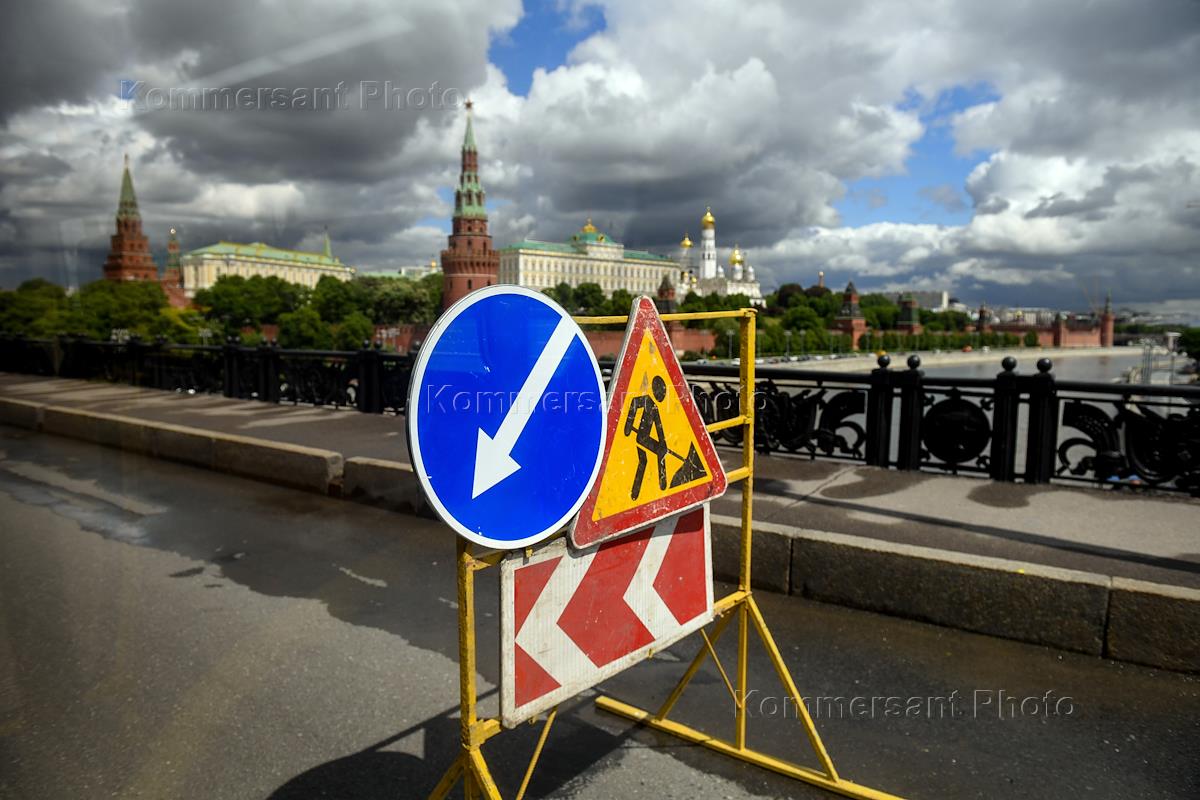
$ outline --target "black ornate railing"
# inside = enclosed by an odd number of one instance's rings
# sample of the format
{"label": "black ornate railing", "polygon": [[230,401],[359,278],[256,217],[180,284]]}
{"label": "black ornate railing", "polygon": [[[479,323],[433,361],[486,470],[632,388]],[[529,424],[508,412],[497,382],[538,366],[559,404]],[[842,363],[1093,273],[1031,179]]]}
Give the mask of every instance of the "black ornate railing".
{"label": "black ornate railing", "polygon": [[[813,458],[830,458],[899,469],[986,476],[995,480],[1043,483],[1057,480],[1118,486],[1141,486],[1200,495],[1200,386],[1137,385],[1056,381],[1050,359],[1040,358],[1034,374],[1019,374],[1015,358],[1004,358],[1001,372],[993,379],[928,377],[922,373],[918,356],[909,356],[908,369],[892,370],[888,356],[881,356],[878,368],[865,375],[763,366],[756,369],[756,447],[762,452]],[[701,412],[709,423],[736,415],[740,402],[734,365],[687,365],[685,369]],[[741,444],[737,429],[716,433],[719,443]]]}
{"label": "black ornate railing", "polygon": [[3,336],[0,340],[0,371],[105,381],[193,394],[222,394],[227,397],[271,402],[354,408],[368,413],[403,413],[413,356],[383,352],[379,344],[356,351],[287,350],[273,345],[243,346],[233,341],[220,345],[171,344],[161,340],[149,343],[133,339],[123,342],[102,342],[80,339],[37,340]]}
{"label": "black ornate railing", "polygon": [[[756,448],[762,452],[792,457],[834,459],[896,469],[987,476],[995,480],[1040,483],[1053,481],[1147,487],[1200,495],[1200,387],[1056,381],[1049,358],[1039,360],[1033,374],[1021,374],[1013,357],[1004,358],[996,378],[942,378],[923,375],[918,357],[910,356],[907,369],[891,369],[889,357],[881,356],[877,370],[859,374],[764,366],[756,367]],[[404,413],[414,356],[384,353],[378,345],[354,351],[285,350],[274,346],[186,345],[130,340],[123,343],[70,339],[46,340],[0,337],[0,371],[100,380],[188,393],[210,393],[245,399],[352,408],[369,413]],[[740,403],[737,365],[689,364],[684,367],[705,421],[714,422],[737,416]],[[718,444],[741,445],[740,427],[716,433]]]}

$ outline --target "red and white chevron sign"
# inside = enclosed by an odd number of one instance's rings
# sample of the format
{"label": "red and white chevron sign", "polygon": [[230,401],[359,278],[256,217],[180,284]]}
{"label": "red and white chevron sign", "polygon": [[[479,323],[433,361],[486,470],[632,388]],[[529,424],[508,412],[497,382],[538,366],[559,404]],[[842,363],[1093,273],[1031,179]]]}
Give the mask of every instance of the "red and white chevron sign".
{"label": "red and white chevron sign", "polygon": [[518,551],[501,562],[501,720],[510,728],[615,674],[710,622],[713,616],[712,564],[707,505],[584,551],[570,548],[562,537],[527,556]]}

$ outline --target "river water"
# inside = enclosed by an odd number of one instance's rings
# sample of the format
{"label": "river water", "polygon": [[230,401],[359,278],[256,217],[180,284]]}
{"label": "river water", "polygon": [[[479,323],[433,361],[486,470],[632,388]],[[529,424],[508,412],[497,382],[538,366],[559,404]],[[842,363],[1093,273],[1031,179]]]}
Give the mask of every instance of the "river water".
{"label": "river water", "polygon": [[[1071,355],[1056,359],[1050,354],[1054,364],[1052,372],[1056,378],[1063,380],[1086,381],[1109,383],[1120,379],[1131,368],[1142,364],[1142,354],[1140,349],[1134,348],[1130,354]],[[992,378],[1002,371],[1000,364],[1002,356],[998,356],[993,363],[976,363],[956,365],[935,365],[923,368],[924,373],[932,377],[953,377]],[[1022,374],[1036,373],[1036,363],[1040,355],[1032,353],[1026,357],[1018,357],[1018,372]]]}

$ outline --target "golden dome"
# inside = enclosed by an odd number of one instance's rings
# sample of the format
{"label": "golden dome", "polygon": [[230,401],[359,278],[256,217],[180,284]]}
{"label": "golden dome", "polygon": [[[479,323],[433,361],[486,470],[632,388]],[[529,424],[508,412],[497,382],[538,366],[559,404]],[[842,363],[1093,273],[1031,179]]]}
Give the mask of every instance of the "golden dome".
{"label": "golden dome", "polygon": [[436,258],[431,258],[431,260],[429,266],[431,270],[436,270],[437,268],[437,263]]}
{"label": "golden dome", "polygon": [[744,264],[744,257],[738,246],[735,243],[735,247],[732,252],[729,259],[729,265],[735,265]]}
{"label": "golden dome", "polygon": [[593,233],[597,233],[597,229],[592,223],[591,218],[588,218],[585,225],[581,230],[581,232],[586,234]]}
{"label": "golden dome", "polygon": [[680,243],[681,247],[686,249],[692,247],[694,243],[690,240],[689,235],[685,233],[685,235]]}
{"label": "golden dome", "polygon": [[711,207],[706,207],[706,213],[701,220],[702,228],[707,229],[713,229],[715,226],[715,219],[712,214]]}

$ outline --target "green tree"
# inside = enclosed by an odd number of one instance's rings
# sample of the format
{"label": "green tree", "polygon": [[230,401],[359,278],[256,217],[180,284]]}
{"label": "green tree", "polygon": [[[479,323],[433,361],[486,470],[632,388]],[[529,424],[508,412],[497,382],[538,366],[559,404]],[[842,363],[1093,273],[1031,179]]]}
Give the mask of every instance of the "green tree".
{"label": "green tree", "polygon": [[422,278],[417,282],[424,297],[424,304],[422,308],[422,317],[413,321],[424,323],[432,323],[441,312],[444,283],[443,276],[439,273],[432,273]]}
{"label": "green tree", "polygon": [[355,311],[345,317],[337,327],[334,336],[334,345],[337,350],[357,350],[362,348],[364,342],[370,343],[374,338],[374,327],[370,319],[363,312]]}
{"label": "green tree", "polygon": [[634,297],[631,293],[623,289],[618,289],[613,291],[612,295],[606,305],[597,309],[598,313],[614,315],[628,315],[632,307]]}
{"label": "green tree", "polygon": [[335,323],[339,322],[354,311],[366,311],[366,293],[360,284],[339,280],[330,276],[323,276],[319,280],[312,294],[311,305],[325,323]]}
{"label": "green tree", "polygon": [[44,337],[59,333],[65,323],[63,318],[68,305],[66,293],[62,288],[41,278],[24,281],[15,291],[0,292],[0,332],[19,333],[33,337]]}
{"label": "green tree", "polygon": [[1039,339],[1037,332],[1031,329],[1026,332],[1023,341],[1025,347],[1038,347]]}
{"label": "green tree", "polygon": [[573,297],[575,306],[581,314],[590,315],[605,313],[607,306],[604,290],[596,283],[585,282],[574,288]]}
{"label": "green tree", "polygon": [[121,329],[145,338],[151,338],[162,311],[168,307],[167,299],[160,285],[153,281],[125,281],[119,282],[100,279],[84,286],[69,301],[63,327],[65,332],[82,335],[96,339],[109,339],[114,329]]}
{"label": "green tree", "polygon": [[1200,327],[1191,327],[1183,330],[1179,340],[1179,346],[1191,359],[1200,360]]}
{"label": "green tree", "polygon": [[779,313],[783,313],[797,303],[803,303],[807,300],[802,286],[797,283],[787,283],[780,286],[774,295],[774,302],[768,300],[767,305],[769,309],[775,310]]}
{"label": "green tree", "polygon": [[332,348],[333,338],[329,326],[323,321],[315,309],[308,305],[293,312],[282,314],[279,319],[279,341],[281,346],[288,349],[328,349]]}
{"label": "green tree", "polygon": [[574,292],[571,286],[565,282],[561,282],[554,287],[545,290],[545,293],[566,310],[571,313],[576,308],[574,296]]}

